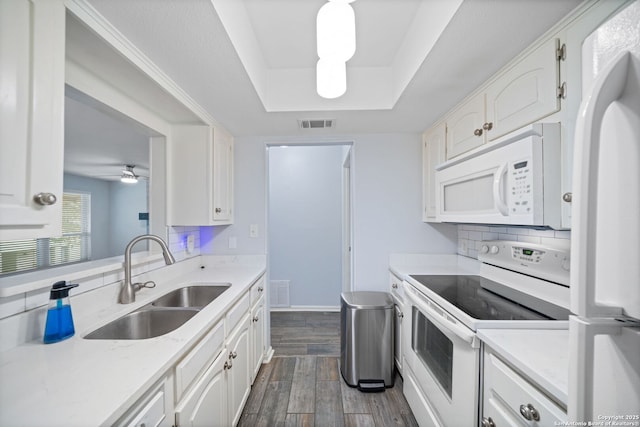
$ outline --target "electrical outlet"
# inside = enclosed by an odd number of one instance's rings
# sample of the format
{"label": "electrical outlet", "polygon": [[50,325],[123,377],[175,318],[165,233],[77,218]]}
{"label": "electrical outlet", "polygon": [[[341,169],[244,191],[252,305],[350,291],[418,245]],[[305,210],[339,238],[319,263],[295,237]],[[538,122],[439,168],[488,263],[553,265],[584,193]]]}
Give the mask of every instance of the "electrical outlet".
{"label": "electrical outlet", "polygon": [[253,238],[257,238],[258,236],[258,224],[251,224],[250,227],[249,233],[249,237]]}
{"label": "electrical outlet", "polygon": [[236,249],[237,247],[237,238],[234,236],[230,236],[229,239],[228,243],[229,249]]}

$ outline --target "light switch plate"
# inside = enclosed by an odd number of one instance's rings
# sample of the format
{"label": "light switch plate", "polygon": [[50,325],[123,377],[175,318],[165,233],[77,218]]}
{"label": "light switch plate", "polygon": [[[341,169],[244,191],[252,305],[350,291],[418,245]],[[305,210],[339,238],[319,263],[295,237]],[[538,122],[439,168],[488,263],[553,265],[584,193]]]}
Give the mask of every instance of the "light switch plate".
{"label": "light switch plate", "polygon": [[251,224],[250,227],[249,233],[249,237],[253,238],[257,238],[258,236],[258,224]]}
{"label": "light switch plate", "polygon": [[230,238],[229,236],[229,245],[228,243],[229,249],[236,249],[237,247],[237,239],[235,236],[231,236]]}

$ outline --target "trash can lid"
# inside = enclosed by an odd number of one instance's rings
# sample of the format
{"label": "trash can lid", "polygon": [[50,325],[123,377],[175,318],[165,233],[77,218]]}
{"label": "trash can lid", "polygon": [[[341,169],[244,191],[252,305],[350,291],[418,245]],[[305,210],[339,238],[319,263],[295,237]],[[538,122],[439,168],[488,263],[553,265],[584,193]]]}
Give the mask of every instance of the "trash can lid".
{"label": "trash can lid", "polygon": [[357,291],[355,292],[343,292],[341,296],[343,303],[352,308],[365,309],[392,309],[394,305],[392,296],[386,292],[362,291]]}

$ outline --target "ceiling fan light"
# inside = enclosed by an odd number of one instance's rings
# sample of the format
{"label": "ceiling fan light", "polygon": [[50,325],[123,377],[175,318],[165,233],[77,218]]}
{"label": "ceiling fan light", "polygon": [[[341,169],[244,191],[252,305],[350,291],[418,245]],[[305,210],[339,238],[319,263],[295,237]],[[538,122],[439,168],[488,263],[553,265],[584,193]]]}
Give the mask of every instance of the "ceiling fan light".
{"label": "ceiling fan light", "polygon": [[356,49],[355,16],[353,9],[347,0],[339,1],[335,0],[324,4],[320,9],[317,16],[317,49],[318,57],[322,59],[330,58],[347,62],[354,54]]}
{"label": "ceiling fan light", "polygon": [[317,67],[317,94],[324,98],[331,99],[339,97],[346,92],[346,64],[344,61],[322,58],[318,60]]}
{"label": "ceiling fan light", "polygon": [[138,179],[137,175],[133,172],[133,167],[135,166],[126,165],[122,172],[122,174],[120,180],[121,182],[130,184],[137,183]]}

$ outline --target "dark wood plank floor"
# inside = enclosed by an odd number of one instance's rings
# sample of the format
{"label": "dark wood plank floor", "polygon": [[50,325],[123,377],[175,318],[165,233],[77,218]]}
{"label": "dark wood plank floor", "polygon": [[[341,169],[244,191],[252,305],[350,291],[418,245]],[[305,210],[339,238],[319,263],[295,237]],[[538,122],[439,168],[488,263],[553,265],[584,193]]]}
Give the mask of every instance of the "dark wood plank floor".
{"label": "dark wood plank floor", "polygon": [[396,374],[394,387],[378,393],[364,393],[348,386],[342,378],[339,369],[339,313],[272,312],[272,344],[276,355],[270,363],[263,365],[254,384],[240,421],[240,426],[307,426],[311,427],[340,426],[418,426],[416,421],[402,393],[402,378]]}

